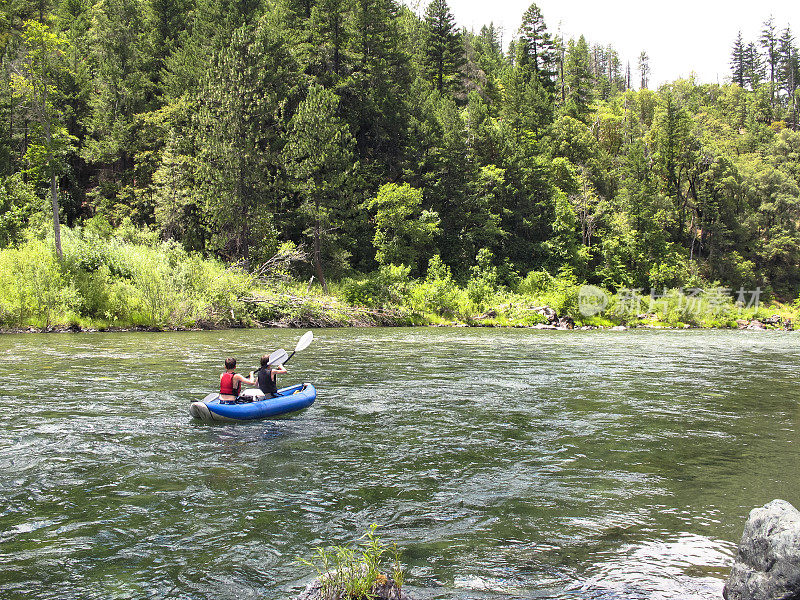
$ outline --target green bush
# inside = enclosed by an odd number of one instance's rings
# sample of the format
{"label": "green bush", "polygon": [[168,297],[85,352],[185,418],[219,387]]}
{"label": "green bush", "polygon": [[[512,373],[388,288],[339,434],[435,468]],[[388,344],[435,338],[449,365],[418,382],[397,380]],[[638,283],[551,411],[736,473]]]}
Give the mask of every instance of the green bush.
{"label": "green bush", "polygon": [[411,288],[408,300],[412,310],[420,314],[428,313],[451,319],[467,312],[464,308],[468,304],[464,293],[453,280],[449,267],[442,262],[439,255],[435,255],[430,260],[426,278],[424,282],[416,284]]}
{"label": "green bush", "polygon": [[21,234],[27,225],[30,218],[34,213],[40,211],[44,203],[36,195],[32,185],[24,181],[21,173],[16,173],[10,176],[0,179],[0,249],[9,246],[20,240]]}
{"label": "green bush", "polygon": [[13,326],[34,325],[44,327],[65,323],[73,318],[80,305],[80,299],[76,289],[66,278],[53,250],[44,240],[29,239],[17,249],[11,247],[0,251],[0,309],[5,325]]}
{"label": "green bush", "polygon": [[525,277],[517,286],[517,293],[534,297],[539,296],[553,287],[555,279],[551,274],[546,271],[530,271]]}
{"label": "green bush", "polygon": [[[381,571],[385,568],[391,569],[392,579],[396,585],[399,596],[405,579],[399,552],[396,545],[389,547],[376,534],[377,525],[373,524],[370,529],[361,539],[361,544],[356,548],[344,545],[329,548],[315,547],[316,554],[312,560],[300,559],[300,562],[317,570],[320,587],[320,597],[324,600],[336,600],[346,598],[355,599],[365,599],[373,597],[377,586],[388,581]],[[390,556],[388,561],[383,557]]]}
{"label": "green bush", "polygon": [[389,305],[401,305],[407,300],[410,288],[410,267],[403,265],[384,265],[377,272],[358,278],[347,278],[340,283],[339,292],[343,300],[350,304],[368,307],[383,307]]}
{"label": "green bush", "polygon": [[487,306],[493,302],[499,290],[499,282],[498,269],[493,263],[494,256],[490,250],[483,248],[478,253],[476,259],[476,263],[471,269],[471,276],[466,288],[467,296],[471,304],[471,308],[473,312],[482,312]]}

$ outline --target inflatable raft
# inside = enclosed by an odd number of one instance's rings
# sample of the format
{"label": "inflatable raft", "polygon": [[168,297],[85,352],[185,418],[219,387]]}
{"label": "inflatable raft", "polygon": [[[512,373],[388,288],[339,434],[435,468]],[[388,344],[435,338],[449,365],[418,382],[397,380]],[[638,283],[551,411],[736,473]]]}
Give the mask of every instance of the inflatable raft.
{"label": "inflatable raft", "polygon": [[276,398],[265,398],[258,389],[245,390],[242,395],[243,400],[236,403],[221,403],[219,393],[212,393],[201,401],[192,402],[189,411],[191,416],[206,422],[244,422],[268,418],[295,412],[307,408],[313,404],[316,398],[316,390],[312,384],[307,383],[280,389]]}

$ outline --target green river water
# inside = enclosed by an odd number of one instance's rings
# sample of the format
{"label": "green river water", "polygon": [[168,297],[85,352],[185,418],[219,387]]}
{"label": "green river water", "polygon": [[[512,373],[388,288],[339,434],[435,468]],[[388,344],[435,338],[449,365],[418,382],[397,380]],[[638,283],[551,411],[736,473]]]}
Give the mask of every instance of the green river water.
{"label": "green river water", "polygon": [[313,546],[353,542],[374,522],[385,540],[402,548],[409,592],[420,599],[718,599],[747,514],[754,507],[780,497],[800,507],[800,334],[721,331],[548,332],[525,330],[419,328],[318,330],[312,347],[293,359],[282,385],[308,380],[318,385],[318,401],[305,412],[286,418],[241,425],[207,425],[190,420],[187,406],[216,388],[223,358],[233,354],[247,371],[264,350],[293,347],[301,332],[287,330],[163,333],[0,335],[0,599],[188,598],[192,599],[291,598],[313,575],[297,558],[311,556]]}

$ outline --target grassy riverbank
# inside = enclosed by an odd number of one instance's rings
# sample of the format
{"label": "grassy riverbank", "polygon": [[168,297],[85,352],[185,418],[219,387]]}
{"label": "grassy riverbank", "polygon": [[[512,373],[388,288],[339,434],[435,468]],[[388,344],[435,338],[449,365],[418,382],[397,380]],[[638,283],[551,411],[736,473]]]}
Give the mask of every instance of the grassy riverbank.
{"label": "grassy riverbank", "polygon": [[480,255],[467,280],[459,282],[437,256],[431,258],[426,274],[415,278],[407,266],[386,266],[368,275],[351,275],[332,283],[326,295],[319,286],[295,280],[281,261],[257,274],[188,252],[176,243],[162,242],[146,231],[123,227],[113,234],[87,227],[64,231],[64,261],[57,261],[50,238],[29,234],[17,247],[0,250],[0,325],[5,330],[177,329],[288,326],[458,325],[523,327],[557,325],[566,326],[739,327],[755,319],[768,322],[776,314],[774,328],[796,320],[800,303],[782,304],[761,293],[738,293],[712,285],[652,293],[641,290],[608,290],[586,285],[567,272],[556,276],[543,271],[532,271],[524,277],[497,269],[490,254]]}

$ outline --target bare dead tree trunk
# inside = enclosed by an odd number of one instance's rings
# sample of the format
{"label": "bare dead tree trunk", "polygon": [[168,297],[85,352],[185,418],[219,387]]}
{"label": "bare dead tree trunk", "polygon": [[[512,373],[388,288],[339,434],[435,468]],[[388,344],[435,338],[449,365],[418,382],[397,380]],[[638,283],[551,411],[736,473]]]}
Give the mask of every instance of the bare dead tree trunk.
{"label": "bare dead tree trunk", "polygon": [[61,243],[59,209],[58,194],[55,170],[51,165],[51,196],[53,215],[53,220],[55,244],[56,252],[59,260],[63,260],[63,253]]}
{"label": "bare dead tree trunk", "polygon": [[319,210],[320,210],[319,199],[315,203],[317,215],[315,220],[314,233],[314,262],[316,274],[318,280],[322,286],[325,294],[328,294],[328,287],[324,275],[321,262],[321,240]]}
{"label": "bare dead tree trunk", "polygon": [[56,253],[59,261],[63,260],[63,254],[61,242],[59,210],[58,193],[54,160],[52,149],[52,135],[51,124],[47,109],[47,95],[45,91],[42,101],[42,111],[44,124],[46,132],[46,136],[48,151],[48,164],[50,171],[50,175],[51,201],[52,205],[54,234]]}

